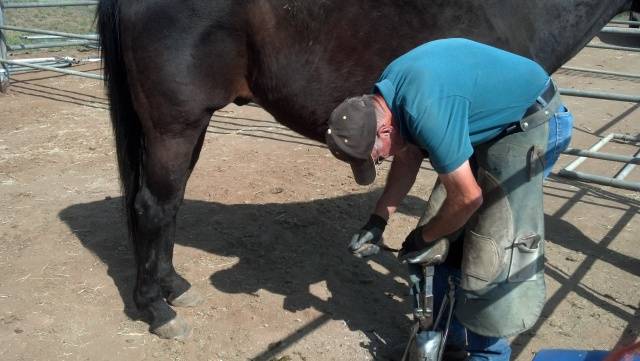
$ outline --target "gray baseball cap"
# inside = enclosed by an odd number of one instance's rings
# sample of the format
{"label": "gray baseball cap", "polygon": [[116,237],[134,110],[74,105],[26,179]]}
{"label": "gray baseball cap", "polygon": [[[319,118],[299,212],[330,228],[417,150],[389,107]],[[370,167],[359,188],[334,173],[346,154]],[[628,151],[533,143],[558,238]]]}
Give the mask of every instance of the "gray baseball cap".
{"label": "gray baseball cap", "polygon": [[356,182],[361,185],[371,184],[375,180],[376,174],[374,161],[371,155],[375,142],[377,130],[377,122],[374,104],[365,97],[354,97],[347,99],[334,110],[329,119],[329,127],[326,133],[326,139],[328,147],[334,156],[350,165]]}

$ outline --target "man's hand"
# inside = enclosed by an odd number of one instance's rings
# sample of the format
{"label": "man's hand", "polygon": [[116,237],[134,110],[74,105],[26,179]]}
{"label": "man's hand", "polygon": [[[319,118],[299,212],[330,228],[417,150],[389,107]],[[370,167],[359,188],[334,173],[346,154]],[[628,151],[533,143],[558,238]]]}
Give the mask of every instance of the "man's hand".
{"label": "man's hand", "polygon": [[371,215],[368,221],[361,229],[359,233],[353,236],[348,246],[348,250],[357,257],[361,258],[365,258],[378,253],[380,248],[377,244],[381,239],[387,223],[383,218],[376,214],[371,214]]}
{"label": "man's hand", "polygon": [[402,244],[402,248],[398,254],[398,258],[401,262],[406,261],[409,263],[425,265],[433,265],[442,263],[446,257],[449,247],[449,241],[443,237],[432,242],[425,242],[422,235],[423,225],[413,230],[406,238]]}
{"label": "man's hand", "polygon": [[431,244],[424,241],[422,235],[422,231],[424,226],[420,226],[411,231],[410,233],[405,239],[405,240],[402,244],[401,252],[402,251],[406,252],[404,253],[414,252],[422,250],[431,246]]}

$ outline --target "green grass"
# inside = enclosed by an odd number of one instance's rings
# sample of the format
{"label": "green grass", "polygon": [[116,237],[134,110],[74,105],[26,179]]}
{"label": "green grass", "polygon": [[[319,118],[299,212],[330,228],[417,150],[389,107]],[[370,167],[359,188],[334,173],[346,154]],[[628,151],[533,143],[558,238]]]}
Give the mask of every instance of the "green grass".
{"label": "green grass", "polygon": [[629,14],[630,13],[627,12],[619,14],[614,17],[614,20],[628,20],[629,18]]}
{"label": "green grass", "polygon": [[[56,7],[30,8],[10,8],[4,10],[5,25],[28,28],[72,33],[77,34],[96,34],[94,19],[95,13],[95,5],[93,6],[78,6]],[[20,39],[20,35],[36,35],[31,33],[12,31],[6,30],[6,40],[8,45],[13,45],[33,43],[33,40]],[[32,2],[36,2],[33,0],[12,0],[11,3]]]}

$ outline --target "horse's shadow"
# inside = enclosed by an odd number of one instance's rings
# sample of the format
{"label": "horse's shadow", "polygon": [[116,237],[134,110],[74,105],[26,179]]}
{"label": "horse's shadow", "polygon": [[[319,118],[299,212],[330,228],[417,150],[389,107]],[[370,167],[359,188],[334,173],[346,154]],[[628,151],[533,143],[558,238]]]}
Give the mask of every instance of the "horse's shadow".
{"label": "horse's shadow", "polygon": [[[350,329],[364,332],[371,341],[368,346],[375,359],[397,353],[397,346],[407,341],[411,320],[403,315],[413,309],[406,284],[398,280],[406,278],[406,267],[398,262],[394,254],[382,252],[373,260],[388,271],[385,275],[375,270],[371,264],[349,255],[346,249],[346,242],[367,218],[362,209],[371,209],[381,191],[377,190],[367,193],[297,203],[245,204],[228,205],[185,199],[179,213],[176,244],[194,248],[223,257],[237,257],[237,262],[230,268],[214,272],[210,277],[211,285],[221,292],[255,294],[261,289],[284,297],[283,308],[291,312],[314,308],[330,318],[344,320]],[[124,313],[132,319],[145,319],[134,306],[132,293],[135,282],[135,270],[131,248],[127,239],[120,207],[121,198],[114,198],[71,206],[63,210],[59,216],[78,237],[81,243],[99,257],[108,267],[107,273],[114,281],[125,304]],[[409,196],[397,210],[418,218],[422,200]],[[322,281],[329,298],[315,296],[311,289]]]}

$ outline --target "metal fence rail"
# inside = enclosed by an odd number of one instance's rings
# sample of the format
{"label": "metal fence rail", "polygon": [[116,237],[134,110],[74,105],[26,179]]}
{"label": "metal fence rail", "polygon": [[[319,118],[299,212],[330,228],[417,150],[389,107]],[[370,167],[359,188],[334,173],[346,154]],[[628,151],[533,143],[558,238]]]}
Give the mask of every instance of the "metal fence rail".
{"label": "metal fence rail", "polygon": [[42,65],[32,62],[28,62],[8,60],[0,59],[0,63],[7,64],[15,65],[23,67],[28,67],[43,70],[59,72],[64,74],[81,76],[96,79],[102,80],[103,78],[101,75],[84,72],[62,69],[52,66]]}
{"label": "metal fence rail", "polygon": [[[640,151],[636,153],[634,157],[609,153],[599,152],[597,151],[613,139],[617,139],[629,142],[640,142],[640,138],[624,134],[611,133],[592,146],[589,150],[585,150],[570,148],[566,149],[562,154],[576,155],[580,157],[558,172],[558,175],[567,178],[575,179],[613,187],[636,191],[640,191],[640,183],[623,180],[636,165],[640,164]],[[626,166],[614,177],[609,177],[580,172],[574,170],[588,158],[591,158],[626,163]]]}
{"label": "metal fence rail", "polygon": [[608,100],[624,101],[640,103],[640,96],[635,95],[615,93],[584,90],[577,89],[573,89],[559,88],[560,93],[563,95],[582,97],[601,99]]}
{"label": "metal fence rail", "polygon": [[79,1],[57,2],[42,2],[20,3],[8,3],[3,5],[4,8],[24,8],[47,7],[72,6],[78,6],[97,5],[99,1]]}

